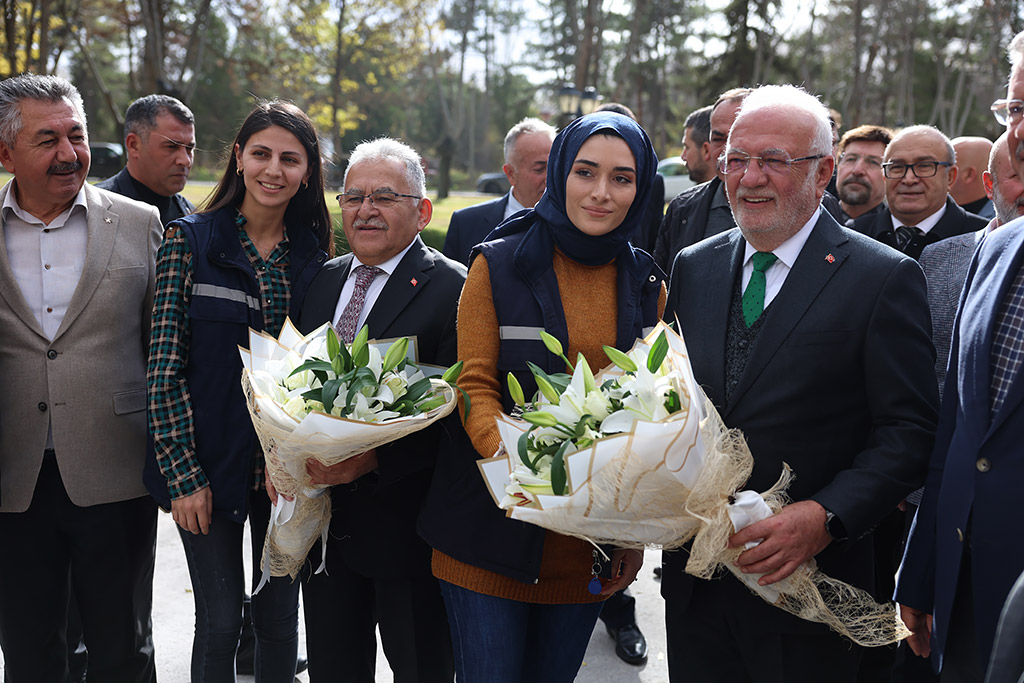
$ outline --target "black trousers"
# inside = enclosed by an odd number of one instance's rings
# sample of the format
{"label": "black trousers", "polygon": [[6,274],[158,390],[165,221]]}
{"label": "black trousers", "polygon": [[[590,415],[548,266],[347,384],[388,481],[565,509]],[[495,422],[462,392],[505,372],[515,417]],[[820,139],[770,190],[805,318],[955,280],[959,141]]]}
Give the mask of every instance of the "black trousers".
{"label": "black trousers", "polygon": [[730,575],[711,581],[696,580],[689,603],[682,608],[672,599],[666,599],[666,630],[668,649],[669,681],[675,683],[854,683],[863,650],[820,624],[801,625],[799,633],[778,628],[780,623],[793,618],[779,610],[779,616],[767,610],[778,610],[770,606]]}
{"label": "black trousers", "polygon": [[331,548],[339,543],[328,543],[327,572],[311,575],[321,559],[319,541],[311,552],[302,576],[308,670],[311,683],[332,683],[339,680],[339,672],[344,672],[345,683],[374,683],[377,647],[375,627],[379,627],[383,650],[393,673],[395,683],[452,683],[454,670],[450,631],[438,581],[431,575],[396,578],[373,578],[356,573],[342,558],[331,554]]}
{"label": "black trousers", "polygon": [[89,651],[88,681],[108,683],[146,683],[152,678],[152,658],[139,652],[136,632],[137,574],[141,570],[139,558],[152,551],[157,512],[150,497],[80,508],[67,497],[55,459],[49,452],[44,460],[30,507],[23,513],[0,513],[0,543],[5,557],[0,564],[0,647],[4,651],[6,683],[63,683],[68,677],[66,629],[69,597],[72,586],[77,599],[84,638]]}

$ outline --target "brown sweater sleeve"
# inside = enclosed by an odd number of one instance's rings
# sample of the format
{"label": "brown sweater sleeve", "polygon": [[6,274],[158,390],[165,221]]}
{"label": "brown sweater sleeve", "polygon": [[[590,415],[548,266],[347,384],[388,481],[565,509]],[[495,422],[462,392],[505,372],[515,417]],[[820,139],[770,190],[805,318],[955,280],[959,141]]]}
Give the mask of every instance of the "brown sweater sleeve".
{"label": "brown sweater sleeve", "polygon": [[[457,325],[458,358],[465,362],[459,383],[471,398],[470,414],[465,427],[475,448],[482,457],[494,456],[500,442],[495,417],[502,412],[501,386],[497,377],[497,366],[500,344],[498,321],[493,301],[489,270],[486,258],[480,256],[473,261],[459,302]],[[464,413],[464,406],[460,403],[460,410]]]}

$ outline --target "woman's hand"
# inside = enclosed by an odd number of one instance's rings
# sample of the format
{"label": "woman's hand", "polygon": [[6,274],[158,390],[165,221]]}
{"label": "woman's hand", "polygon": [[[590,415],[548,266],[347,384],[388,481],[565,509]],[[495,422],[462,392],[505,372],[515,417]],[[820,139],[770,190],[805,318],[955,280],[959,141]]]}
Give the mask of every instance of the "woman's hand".
{"label": "woman's hand", "polygon": [[643,564],[643,555],[642,551],[630,549],[616,549],[611,555],[612,569],[612,579],[605,584],[600,594],[604,596],[609,596],[629,586],[635,579]]}
{"label": "woman's hand", "polygon": [[377,456],[374,448],[361,454],[350,458],[331,466],[327,466],[314,459],[306,459],[306,468],[312,483],[319,485],[333,485],[350,483],[369,473],[377,468]]}
{"label": "woman's hand", "polygon": [[207,486],[189,495],[171,501],[171,512],[173,520],[183,529],[197,535],[201,533],[205,535],[209,533],[212,514],[212,490]]}

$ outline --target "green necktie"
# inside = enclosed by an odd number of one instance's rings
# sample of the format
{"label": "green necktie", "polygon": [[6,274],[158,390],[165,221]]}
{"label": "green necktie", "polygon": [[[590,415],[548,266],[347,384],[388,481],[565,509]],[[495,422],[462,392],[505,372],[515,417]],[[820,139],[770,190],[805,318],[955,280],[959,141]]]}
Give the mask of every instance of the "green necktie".
{"label": "green necktie", "polygon": [[766,278],[765,271],[777,260],[777,256],[770,252],[757,252],[752,256],[753,272],[747,287],[742,296],[742,308],[744,320],[747,327],[751,327],[763,312],[766,288]]}

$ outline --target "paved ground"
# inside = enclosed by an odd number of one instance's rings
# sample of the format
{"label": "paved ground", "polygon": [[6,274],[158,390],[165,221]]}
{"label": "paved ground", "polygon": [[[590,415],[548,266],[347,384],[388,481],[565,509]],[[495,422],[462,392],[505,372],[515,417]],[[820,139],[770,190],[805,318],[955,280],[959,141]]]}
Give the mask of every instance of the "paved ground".
{"label": "paved ground", "polygon": [[[154,622],[158,676],[161,683],[187,683],[189,679],[189,662],[194,621],[194,609],[187,566],[181,544],[169,514],[160,514],[154,597]],[[660,597],[658,582],[653,578],[652,569],[660,560],[660,551],[647,551],[645,567],[631,590],[636,599],[638,621],[649,642],[649,660],[644,666],[631,666],[618,659],[614,653],[614,644],[599,622],[592,637],[583,666],[577,678],[578,683],[663,683],[667,681],[663,619],[663,603]],[[385,658],[379,653],[377,683],[392,683],[392,676]],[[253,682],[253,677],[238,677],[241,683]],[[301,675],[295,680],[307,683],[307,676]],[[3,671],[2,656],[0,656],[0,675]],[[300,618],[300,639],[304,636]]]}

